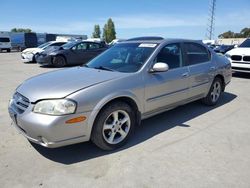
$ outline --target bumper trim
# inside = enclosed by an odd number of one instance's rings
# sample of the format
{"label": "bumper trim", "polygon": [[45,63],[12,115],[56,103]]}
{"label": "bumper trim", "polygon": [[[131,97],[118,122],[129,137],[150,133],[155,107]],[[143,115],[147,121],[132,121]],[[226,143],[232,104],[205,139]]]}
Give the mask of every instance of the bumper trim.
{"label": "bumper trim", "polygon": [[82,142],[87,141],[86,139],[86,135],[84,135],[72,138],[67,139],[54,142],[45,142],[44,139],[43,140],[41,136],[40,139],[35,139],[27,135],[24,130],[20,127],[13,121],[12,123],[14,126],[18,131],[21,134],[30,141],[32,142],[48,148],[55,148],[64,146],[73,144]]}

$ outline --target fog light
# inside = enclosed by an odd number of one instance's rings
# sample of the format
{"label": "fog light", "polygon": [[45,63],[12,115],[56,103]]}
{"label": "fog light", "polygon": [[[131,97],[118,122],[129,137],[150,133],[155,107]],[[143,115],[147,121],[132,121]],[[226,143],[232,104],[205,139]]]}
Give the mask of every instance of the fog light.
{"label": "fog light", "polygon": [[81,122],[86,120],[87,118],[84,116],[78,116],[80,117],[73,118],[66,121],[67,124],[69,124]]}

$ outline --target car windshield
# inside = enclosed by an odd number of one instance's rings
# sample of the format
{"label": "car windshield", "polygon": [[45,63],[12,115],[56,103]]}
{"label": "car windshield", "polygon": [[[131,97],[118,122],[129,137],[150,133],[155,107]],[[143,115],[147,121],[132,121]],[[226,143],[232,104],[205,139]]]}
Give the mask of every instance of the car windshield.
{"label": "car windshield", "polygon": [[112,71],[125,72],[129,73],[138,71],[146,61],[155,49],[157,46],[157,44],[149,43],[119,43],[103,53],[92,60],[86,65],[87,67],[100,69]]}
{"label": "car windshield", "polygon": [[75,42],[69,42],[61,46],[63,49],[68,49],[72,48],[75,44],[78,44]]}
{"label": "car windshield", "polygon": [[43,44],[42,44],[39,46],[37,47],[42,49],[45,48],[51,44],[53,42],[47,42]]}
{"label": "car windshield", "polygon": [[239,47],[250,48],[250,39],[246,39]]}

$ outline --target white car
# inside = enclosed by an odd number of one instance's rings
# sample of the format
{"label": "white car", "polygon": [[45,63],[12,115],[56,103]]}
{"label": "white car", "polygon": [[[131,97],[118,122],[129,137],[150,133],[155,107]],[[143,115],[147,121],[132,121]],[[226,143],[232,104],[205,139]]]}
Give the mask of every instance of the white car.
{"label": "white car", "polygon": [[248,38],[238,47],[231,50],[226,53],[225,56],[230,60],[231,64],[233,70],[239,72],[246,72],[250,73],[250,38]]}
{"label": "white car", "polygon": [[26,63],[29,62],[35,62],[35,55],[42,52],[47,48],[53,46],[61,46],[67,42],[57,41],[51,41],[46,43],[45,43],[41,45],[36,48],[28,48],[22,51],[21,55],[22,61]]}

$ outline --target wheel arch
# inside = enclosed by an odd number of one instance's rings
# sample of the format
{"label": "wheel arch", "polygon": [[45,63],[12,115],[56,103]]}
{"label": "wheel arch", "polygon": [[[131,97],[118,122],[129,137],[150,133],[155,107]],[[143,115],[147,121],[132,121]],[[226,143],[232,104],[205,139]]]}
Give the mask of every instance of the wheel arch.
{"label": "wheel arch", "polygon": [[214,78],[214,79],[219,78],[222,82],[222,91],[226,90],[225,89],[225,84],[226,86],[225,81],[225,79],[223,75],[221,74],[217,74]]}
{"label": "wheel arch", "polygon": [[94,124],[95,124],[96,119],[100,113],[103,108],[104,110],[104,108],[112,103],[117,102],[123,102],[129,105],[132,109],[136,109],[136,119],[137,125],[140,125],[141,121],[141,110],[139,105],[138,104],[138,103],[134,97],[130,95],[118,95],[120,96],[113,97],[105,100],[105,102],[101,101],[97,104],[95,108],[92,112],[91,117],[88,122],[89,126],[90,124],[89,129],[90,134],[89,136],[91,137]]}

